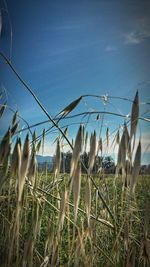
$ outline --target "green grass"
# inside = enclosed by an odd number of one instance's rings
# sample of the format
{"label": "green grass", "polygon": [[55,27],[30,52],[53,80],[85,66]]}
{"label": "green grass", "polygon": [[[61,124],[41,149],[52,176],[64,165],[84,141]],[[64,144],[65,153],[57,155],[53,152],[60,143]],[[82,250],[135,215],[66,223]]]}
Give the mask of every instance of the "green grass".
{"label": "green grass", "polygon": [[[118,235],[127,212],[129,208],[126,201],[126,193],[123,197],[122,188],[122,184],[121,177],[116,180],[115,190],[116,194],[114,200],[114,179],[112,176],[101,180],[95,176],[94,179],[99,189],[113,213],[118,224],[116,231],[112,230],[95,219],[96,220],[91,220],[91,226],[93,223],[92,237],[86,240],[84,239],[85,244],[84,245],[86,260],[92,260],[87,257],[94,257],[93,262],[94,266],[112,266],[109,260],[113,261],[116,267],[124,266],[125,255],[124,242],[124,226],[121,232],[114,250],[113,249],[114,244]],[[23,251],[25,242],[29,236],[33,234],[33,220],[35,213],[33,216],[33,206],[34,208],[38,198],[40,212],[38,213],[42,215],[41,220],[40,234],[36,238],[34,252],[34,265],[39,264],[37,258],[37,251],[44,258],[45,243],[48,236],[52,239],[52,245],[57,236],[57,223],[59,212],[54,208],[57,208],[57,192],[56,188],[52,193],[46,193],[39,196],[34,195],[34,201],[32,195],[29,190],[27,183],[25,189],[26,199],[24,199],[23,208],[21,219],[21,235],[20,250]],[[132,209],[132,229],[130,229],[129,242],[130,246],[136,246],[136,255],[139,255],[143,238],[143,225],[146,199],[150,196],[150,176],[139,176],[135,194],[136,201],[133,201],[130,208]],[[12,224],[13,213],[15,209],[15,193],[11,188],[9,198],[8,200],[8,192],[5,188],[5,194],[1,194],[0,201],[1,199],[0,226],[3,231],[0,241],[0,251],[4,258],[8,250],[7,230],[10,232],[10,227]],[[60,266],[67,266],[68,257],[73,257],[69,266],[72,266],[75,256],[73,251],[71,256],[71,248],[68,248],[68,221],[65,217],[64,227],[61,233],[61,240],[59,244],[59,254]],[[84,193],[85,176],[83,176],[81,186],[81,198],[79,207],[84,211],[78,211],[78,219],[77,224],[81,232],[81,227],[87,232],[87,221],[85,212]],[[97,219],[99,218],[113,223],[108,213],[99,199],[97,201]],[[92,207],[91,214],[96,217],[96,196],[94,187],[92,187]],[[68,175],[66,175],[60,189],[60,193],[63,191],[65,186],[68,182]],[[70,205],[70,220],[74,222],[74,216],[73,207]],[[73,223],[70,222],[70,241],[72,241],[73,231]],[[50,173],[48,176],[47,185],[52,181],[52,176]],[[39,185],[42,189],[42,185],[45,184],[43,175]],[[49,219],[51,222],[51,230],[49,234],[48,230],[48,225]],[[42,200],[46,196],[46,200],[54,206],[52,206]],[[71,194],[69,202],[73,203],[72,195]],[[77,245],[77,239],[74,244],[74,249]],[[137,266],[143,266],[142,263]],[[79,258],[81,260],[83,256]]]}

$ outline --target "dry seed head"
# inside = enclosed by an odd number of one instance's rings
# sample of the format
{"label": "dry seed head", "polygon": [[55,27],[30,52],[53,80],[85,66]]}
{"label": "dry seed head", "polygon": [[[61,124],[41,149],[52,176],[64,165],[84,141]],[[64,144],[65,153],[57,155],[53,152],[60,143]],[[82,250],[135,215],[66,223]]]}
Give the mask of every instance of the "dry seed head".
{"label": "dry seed head", "polygon": [[21,139],[19,137],[18,139],[18,143],[20,146],[20,150],[22,146],[21,142]]}
{"label": "dry seed head", "polygon": [[82,139],[83,139],[82,143],[83,141],[82,146],[82,153],[83,151],[84,144],[85,136],[85,127],[86,126],[82,125]]}
{"label": "dry seed head", "polygon": [[60,144],[59,138],[57,141],[56,153],[55,164],[55,177],[59,174],[60,170],[61,157]]}
{"label": "dry seed head", "polygon": [[84,127],[80,126],[77,134],[74,147],[73,152],[71,163],[71,169],[70,176],[72,177],[73,174],[77,166],[79,160],[83,145],[83,128]]}
{"label": "dry seed head", "polygon": [[134,135],[135,137],[137,125],[138,121],[139,113],[139,100],[138,91],[137,91],[132,105],[131,118],[131,125],[130,136],[131,140]]}
{"label": "dry seed head", "polygon": [[120,140],[120,134],[118,129],[116,137],[116,143],[119,144]]}
{"label": "dry seed head", "polygon": [[5,102],[0,109],[0,118],[1,118],[5,110],[7,102]]}
{"label": "dry seed head", "polygon": [[96,118],[96,120],[99,120],[100,118],[100,114],[98,114]]}
{"label": "dry seed head", "polygon": [[22,155],[21,164],[19,179],[19,185],[18,192],[19,190],[19,195],[18,199],[20,203],[22,195],[22,194],[25,181],[25,178],[27,174],[29,161],[29,135],[27,134],[24,144]]}
{"label": "dry seed head", "polygon": [[12,121],[12,125],[13,127],[16,123],[17,118],[18,114],[18,112],[16,111],[13,117]]}
{"label": "dry seed head", "polygon": [[101,154],[102,154],[103,147],[102,142],[102,138],[100,136],[98,143],[97,156],[100,150]]}
{"label": "dry seed head", "polygon": [[74,220],[76,224],[77,219],[78,207],[80,196],[80,192],[81,176],[81,165],[79,162],[78,165],[73,176],[73,180],[72,187],[73,191],[74,207]]}
{"label": "dry seed head", "polygon": [[46,133],[45,129],[43,129],[42,138],[42,153],[44,153],[44,146]]}
{"label": "dry seed head", "polygon": [[36,132],[34,130],[32,138],[33,145],[34,144],[36,143]]}
{"label": "dry seed head", "polygon": [[9,128],[2,140],[0,144],[0,163],[1,163],[3,164],[8,156],[8,155],[10,151],[11,136],[11,132]]}
{"label": "dry seed head", "polygon": [[84,267],[88,265],[85,262],[85,249],[84,242],[84,238],[81,234],[78,228],[78,236],[76,246],[75,254],[74,263],[74,267],[82,266]]}
{"label": "dry seed head", "polygon": [[15,133],[18,127],[19,123],[18,122],[12,126],[11,131],[11,135],[12,137]]}
{"label": "dry seed head", "polygon": [[85,204],[87,216],[88,224],[89,227],[90,225],[90,218],[91,204],[91,182],[89,177],[87,177],[85,188]]}
{"label": "dry seed head", "polygon": [[85,139],[85,152],[86,152],[88,140],[88,132],[86,132]]}
{"label": "dry seed head", "polygon": [[38,153],[41,147],[41,139],[37,144],[36,149],[36,153]]}
{"label": "dry seed head", "polygon": [[109,146],[109,128],[107,128],[106,131],[106,135],[107,147]]}
{"label": "dry seed head", "polygon": [[17,138],[15,146],[13,151],[11,163],[11,173],[15,175],[19,176],[21,163],[21,150],[19,138]]}
{"label": "dry seed head", "polygon": [[[9,165],[9,160],[11,149],[10,138],[10,134],[6,135],[8,136],[4,135],[8,138],[6,138],[6,143],[5,140],[3,144],[3,141],[1,146],[2,150],[0,150],[1,151],[0,154],[1,154],[0,157],[1,157],[3,153],[4,156],[1,161],[2,163],[2,176],[0,178],[1,178],[0,181],[0,188],[1,188],[4,182],[7,178],[8,171]],[[6,145],[6,150],[5,147],[5,143]],[[3,137],[3,139],[2,142],[4,139]]]}
{"label": "dry seed head", "polygon": [[72,147],[74,147],[74,139],[72,139]]}
{"label": "dry seed head", "polygon": [[131,143],[129,134],[128,129],[126,125],[126,122],[124,125],[125,136],[126,142],[126,148],[128,157],[131,163],[131,156],[132,158],[131,153]]}
{"label": "dry seed head", "polygon": [[141,143],[140,140],[136,151],[134,160],[132,173],[130,187],[130,195],[134,194],[136,184],[138,176],[140,171],[141,161]]}
{"label": "dry seed head", "polygon": [[60,112],[57,116],[62,115],[62,117],[65,117],[67,115],[78,105],[82,98],[82,96],[72,102]]}
{"label": "dry seed head", "polygon": [[65,190],[62,194],[61,200],[60,203],[60,209],[59,222],[59,226],[58,228],[60,232],[63,228],[64,222],[65,213],[66,209],[66,203],[68,199],[68,193],[66,189]]}
{"label": "dry seed head", "polygon": [[91,172],[93,168],[95,160],[96,152],[96,133],[94,130],[94,134],[91,134],[90,141],[90,148],[89,157],[88,172]]}
{"label": "dry seed head", "polygon": [[64,131],[64,134],[67,138],[68,136],[68,127],[66,127]]}
{"label": "dry seed head", "polygon": [[35,152],[34,152],[31,157],[29,168],[28,173],[28,178],[31,182],[34,187],[36,173],[37,169],[37,163],[36,156]]}
{"label": "dry seed head", "polygon": [[7,155],[3,164],[3,168],[2,166],[3,172],[2,170],[3,174],[3,177],[1,181],[4,180],[6,179],[4,178],[8,178],[7,177],[9,166],[9,157],[11,149],[10,145],[9,147],[9,150]]}
{"label": "dry seed head", "polygon": [[119,146],[118,155],[117,163],[117,167],[118,169],[123,168],[125,171],[126,156],[126,149],[127,151],[126,142],[126,133],[125,126],[124,128],[121,139]]}

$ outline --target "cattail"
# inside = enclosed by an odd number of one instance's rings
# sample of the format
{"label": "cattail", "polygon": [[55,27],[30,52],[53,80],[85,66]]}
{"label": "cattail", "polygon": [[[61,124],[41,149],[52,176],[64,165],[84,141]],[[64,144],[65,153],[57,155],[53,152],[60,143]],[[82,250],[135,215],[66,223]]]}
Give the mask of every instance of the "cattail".
{"label": "cattail", "polygon": [[79,162],[78,165],[73,176],[73,182],[72,186],[73,190],[74,208],[74,220],[76,224],[77,218],[78,207],[80,196],[80,192],[81,176],[81,166]]}
{"label": "cattail", "polygon": [[137,91],[132,105],[131,118],[131,123],[130,136],[131,140],[134,135],[134,140],[135,138],[136,130],[138,121],[139,113],[139,100],[138,91]]}
{"label": "cattail", "polygon": [[134,193],[137,180],[138,174],[139,176],[141,161],[141,144],[140,140],[136,151],[136,152],[134,160],[132,173],[130,187],[130,195],[133,195]]}
{"label": "cattail", "polygon": [[77,166],[79,159],[82,149],[83,143],[83,128],[84,127],[80,126],[77,134],[74,147],[73,152],[71,163],[71,167],[70,176],[72,177],[73,174]]}
{"label": "cattail", "polygon": [[29,135],[27,134],[24,144],[22,155],[21,164],[19,179],[19,188],[18,192],[19,191],[18,199],[19,203],[21,200],[23,189],[25,181],[25,178],[27,174],[29,161]]}
{"label": "cattail", "polygon": [[94,130],[94,134],[91,134],[90,141],[90,148],[89,157],[88,172],[90,173],[92,171],[94,164],[96,152],[96,133]]}

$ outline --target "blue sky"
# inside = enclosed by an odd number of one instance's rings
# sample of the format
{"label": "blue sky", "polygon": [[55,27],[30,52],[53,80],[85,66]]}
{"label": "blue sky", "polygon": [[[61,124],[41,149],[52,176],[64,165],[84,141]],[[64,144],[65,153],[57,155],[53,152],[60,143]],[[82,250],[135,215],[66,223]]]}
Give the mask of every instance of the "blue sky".
{"label": "blue sky", "polygon": [[[21,75],[33,89],[52,117],[72,101],[83,94],[94,94],[101,95],[106,94],[114,96],[133,98],[138,88],[141,102],[149,102],[150,72],[150,1],[101,1],[75,0],[77,1],[65,0],[46,1],[34,0],[26,1],[8,0],[7,3],[13,31],[12,50],[12,62]],[[25,118],[30,124],[47,119],[29,94],[12,74],[7,65],[0,61],[1,74],[0,72],[1,91],[6,87],[9,105],[14,108],[19,110],[21,116]],[[118,112],[125,114],[130,113],[131,104],[127,102],[116,100],[111,100],[109,105],[104,106],[102,101],[96,101],[93,99],[87,99],[79,104],[77,112],[92,110],[104,110]],[[0,49],[9,57],[10,47],[10,36],[9,21],[5,11],[5,1],[0,0],[0,4],[2,15],[2,30],[0,42]],[[123,121],[115,117],[106,117],[104,130],[108,126],[111,130]],[[149,129],[149,125],[145,123],[140,123],[145,135],[148,136]],[[141,105],[141,114],[149,109],[149,105]],[[76,129],[73,125],[69,130],[73,134]],[[6,118],[2,128],[6,127]],[[43,128],[38,128],[39,132]],[[145,116],[149,117],[148,112]]]}

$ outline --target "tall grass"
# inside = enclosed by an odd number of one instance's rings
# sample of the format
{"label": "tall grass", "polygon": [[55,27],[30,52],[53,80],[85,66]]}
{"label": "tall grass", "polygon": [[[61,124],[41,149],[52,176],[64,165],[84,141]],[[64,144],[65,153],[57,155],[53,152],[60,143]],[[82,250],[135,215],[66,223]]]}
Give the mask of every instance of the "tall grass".
{"label": "tall grass", "polygon": [[[137,92],[135,98],[131,103],[131,121],[124,124],[122,133],[117,130],[113,145],[119,146],[116,173],[110,178],[106,178],[101,162],[99,163],[97,175],[93,171],[93,167],[99,153],[103,156],[104,139],[93,130],[89,138],[88,130],[80,124],[73,146],[65,133],[57,123],[67,117],[69,113],[73,111],[85,96],[80,97],[65,108],[52,120],[41,104],[43,110],[53,124],[51,128],[57,128],[59,132],[57,139],[54,169],[54,173],[49,173],[46,167],[44,171],[38,171],[36,156],[42,146],[44,150],[44,143],[46,131],[44,130],[39,142],[36,133],[27,133],[25,140],[20,140],[18,129],[18,113],[14,115],[6,133],[1,140],[0,147],[0,221],[1,230],[0,243],[0,266],[21,266],[25,267],[40,266],[117,266],[134,266],[150,266],[150,233],[149,228],[150,224],[150,188],[149,177],[139,177],[141,161],[141,139],[137,147],[135,140],[139,115],[139,99]],[[69,143],[72,150],[72,155],[70,175],[60,173],[61,157],[61,148],[64,141]],[[89,146],[89,157],[88,168],[84,165],[82,153],[86,151]],[[107,151],[109,150],[111,133],[107,127],[106,134]],[[5,102],[0,109],[0,118],[7,111]],[[14,135],[16,140],[15,146],[12,142]],[[32,94],[39,103],[33,92]]]}

